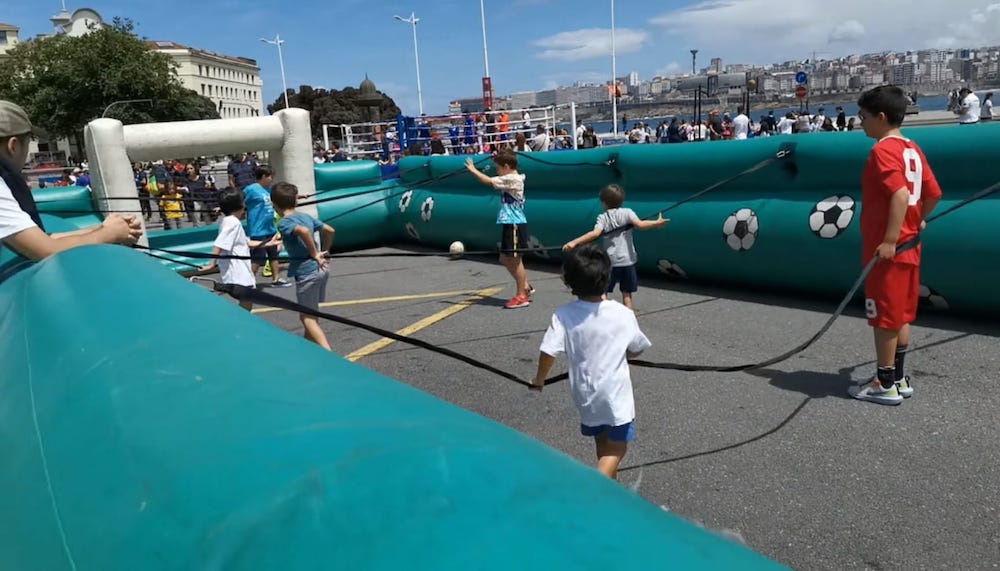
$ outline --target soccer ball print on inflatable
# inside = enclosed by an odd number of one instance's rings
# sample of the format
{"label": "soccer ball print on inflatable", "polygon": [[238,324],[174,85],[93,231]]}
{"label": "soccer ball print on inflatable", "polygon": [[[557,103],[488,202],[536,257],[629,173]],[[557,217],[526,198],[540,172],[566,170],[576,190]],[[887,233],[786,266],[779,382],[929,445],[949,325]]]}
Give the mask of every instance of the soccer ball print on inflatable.
{"label": "soccer ball print on inflatable", "polygon": [[809,225],[812,232],[817,236],[824,239],[832,239],[837,237],[847,230],[854,218],[855,208],[855,202],[853,198],[847,195],[841,196],[835,195],[826,198],[815,205],[812,210],[809,217]]}
{"label": "soccer ball print on inflatable", "polygon": [[657,265],[659,271],[669,277],[680,278],[687,278],[687,274],[680,266],[668,259],[659,259]]}
{"label": "soccer ball print on inflatable", "polygon": [[534,235],[529,235],[527,242],[528,248],[532,250],[531,253],[540,258],[544,259],[548,259],[551,257],[549,253],[545,248],[544,244]]}
{"label": "soccer ball print on inflatable", "polygon": [[941,311],[949,309],[949,305],[945,297],[935,290],[924,284],[920,284],[919,289],[919,306],[924,309]]}
{"label": "soccer ball print on inflatable", "polygon": [[408,189],[402,196],[399,202],[399,210],[401,213],[406,211],[412,199],[413,191]]}
{"label": "soccer ball print on inflatable", "polygon": [[431,219],[434,206],[434,201],[433,197],[426,198],[421,207],[421,217],[425,222],[429,222]]}
{"label": "soccer ball print on inflatable", "polygon": [[742,208],[732,213],[725,221],[723,227],[723,235],[726,242],[729,247],[736,251],[746,251],[753,247],[756,242],[758,236],[759,226],[757,215],[754,211],[748,208]]}

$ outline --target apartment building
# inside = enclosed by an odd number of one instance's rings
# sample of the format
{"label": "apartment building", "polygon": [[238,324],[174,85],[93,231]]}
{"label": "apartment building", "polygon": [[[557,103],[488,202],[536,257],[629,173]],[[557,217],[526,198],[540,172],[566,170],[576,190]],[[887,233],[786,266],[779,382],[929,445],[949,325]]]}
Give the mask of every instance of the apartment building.
{"label": "apartment building", "polygon": [[225,118],[260,116],[264,114],[264,103],[262,99],[262,82],[260,76],[260,69],[256,61],[252,59],[225,55],[178,44],[170,41],[149,42],[150,48],[167,55],[177,64],[177,75],[183,86],[212,100],[219,111],[220,117]]}

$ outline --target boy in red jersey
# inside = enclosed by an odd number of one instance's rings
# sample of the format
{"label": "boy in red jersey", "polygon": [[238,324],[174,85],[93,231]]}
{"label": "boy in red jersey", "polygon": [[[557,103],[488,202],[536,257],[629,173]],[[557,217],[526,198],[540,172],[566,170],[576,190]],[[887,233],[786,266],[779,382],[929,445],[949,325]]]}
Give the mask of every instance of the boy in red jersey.
{"label": "boy in red jersey", "polygon": [[869,324],[873,327],[877,361],[876,377],[866,383],[849,387],[849,394],[855,398],[888,405],[897,405],[914,392],[902,367],[910,336],[910,323],[915,320],[919,294],[921,245],[897,254],[897,246],[917,237],[925,225],[924,220],[939,202],[942,192],[923,153],[915,143],[903,137],[900,131],[908,102],[903,90],[887,84],[863,93],[858,102],[862,127],[868,136],[877,140],[870,154],[862,175],[862,200],[861,227],[863,248],[862,262],[867,265],[875,255],[879,258],[865,282],[865,306]]}

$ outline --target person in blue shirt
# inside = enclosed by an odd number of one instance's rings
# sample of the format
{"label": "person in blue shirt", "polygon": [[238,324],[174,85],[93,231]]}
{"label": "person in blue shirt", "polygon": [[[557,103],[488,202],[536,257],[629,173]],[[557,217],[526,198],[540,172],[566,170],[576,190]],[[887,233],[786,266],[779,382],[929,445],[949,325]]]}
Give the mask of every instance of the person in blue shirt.
{"label": "person in blue shirt", "polygon": [[242,190],[254,182],[255,170],[259,166],[255,159],[244,152],[240,152],[229,164],[227,170],[229,181],[229,185],[239,190]]}
{"label": "person in blue shirt", "polygon": [[[296,212],[298,190],[295,185],[284,182],[275,183],[271,193],[273,203],[281,218],[278,225],[282,241],[286,248],[290,259],[288,274],[295,279],[297,303],[317,311],[319,306],[325,299],[326,286],[329,278],[325,254],[332,245],[334,230],[331,226],[320,221],[305,212]],[[328,350],[332,350],[317,317],[300,313],[300,318],[305,330],[304,337]],[[317,241],[315,234],[320,231],[321,238]]]}
{"label": "person in blue shirt", "polygon": [[[271,201],[271,194],[270,187],[273,181],[273,171],[267,167],[257,166],[254,171],[254,175],[256,182],[243,188],[244,200],[247,210],[247,222],[249,239],[264,244],[271,241],[278,232],[275,223],[274,210]],[[272,286],[277,287],[290,287],[291,283],[280,278],[279,245],[261,245],[250,250],[252,272],[255,276],[260,267],[269,261],[272,274]]]}

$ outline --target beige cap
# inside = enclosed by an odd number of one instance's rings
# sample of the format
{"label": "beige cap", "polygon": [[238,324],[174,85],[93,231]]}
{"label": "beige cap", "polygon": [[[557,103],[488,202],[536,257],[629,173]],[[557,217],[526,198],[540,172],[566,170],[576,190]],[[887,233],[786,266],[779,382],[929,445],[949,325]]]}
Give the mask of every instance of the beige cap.
{"label": "beige cap", "polygon": [[11,102],[0,100],[0,138],[23,135],[31,133],[33,129],[26,112],[19,106]]}

